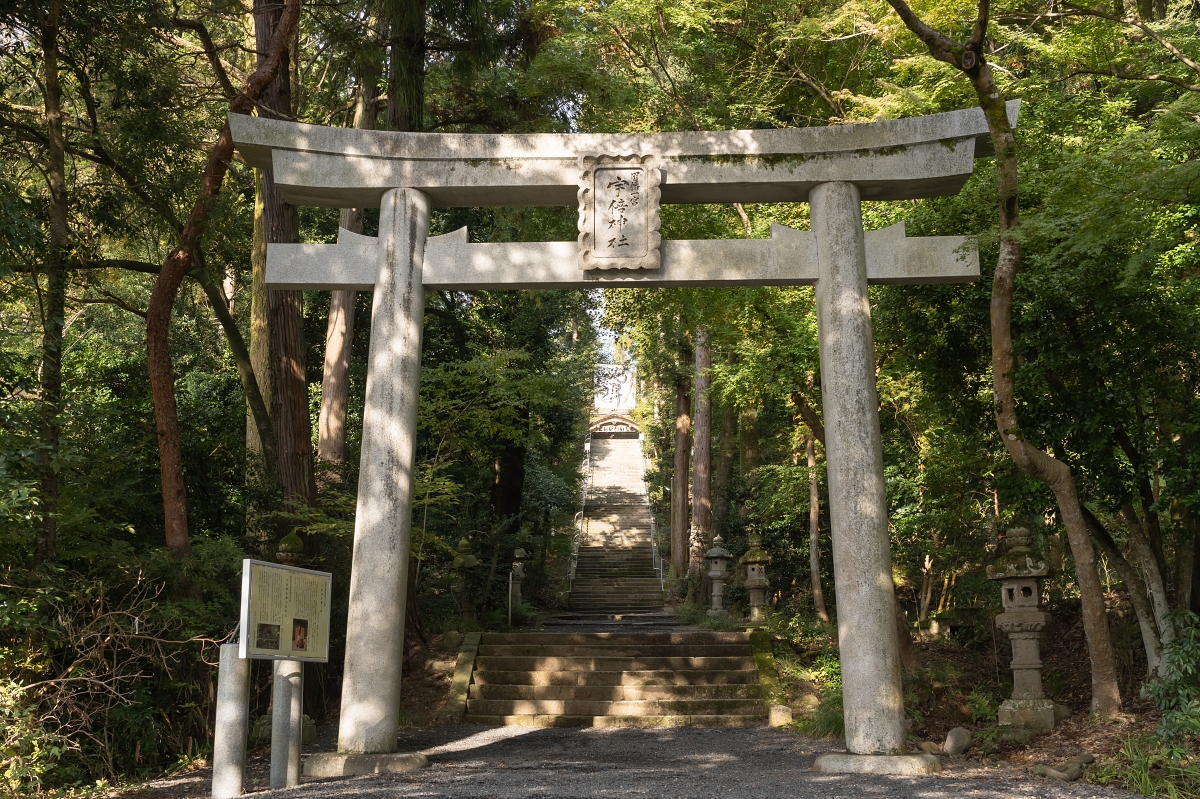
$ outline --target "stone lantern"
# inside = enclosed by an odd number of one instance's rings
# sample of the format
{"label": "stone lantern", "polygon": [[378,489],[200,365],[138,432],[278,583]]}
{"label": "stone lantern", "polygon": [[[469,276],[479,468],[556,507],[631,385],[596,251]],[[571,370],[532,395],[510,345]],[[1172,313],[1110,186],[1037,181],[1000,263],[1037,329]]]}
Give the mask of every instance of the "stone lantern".
{"label": "stone lantern", "polygon": [[304,543],[295,532],[291,532],[282,539],[278,545],[276,557],[280,564],[292,566],[300,566],[304,560]]}
{"label": "stone lantern", "polygon": [[467,596],[467,571],[480,563],[479,559],[472,553],[469,540],[465,536],[460,539],[456,548],[457,553],[453,565],[457,573],[457,578],[452,587],[452,591],[457,597],[461,609],[462,617],[466,619],[473,617],[473,607]]}
{"label": "stone lantern", "polygon": [[749,550],[740,558],[740,563],[746,567],[746,585],[749,591],[750,599],[750,622],[761,622],[764,616],[763,611],[768,583],[766,575],[766,566],[770,561],[769,554],[762,549],[761,537],[756,533],[751,533],[749,537]]}
{"label": "stone lantern", "polygon": [[514,552],[514,561],[512,567],[512,577],[511,598],[513,602],[520,602],[522,598],[522,584],[524,577],[524,561],[528,558],[528,554],[525,549],[518,547]]}
{"label": "stone lantern", "polygon": [[1030,550],[1031,533],[1027,528],[1017,527],[1007,532],[1008,551],[987,567],[987,578],[1000,582],[1004,612],[996,616],[997,627],[1009,635],[1012,646],[1013,696],[999,706],[998,725],[1026,730],[1031,733],[1050,732],[1056,724],[1055,704],[1044,696],[1042,687],[1039,639],[1042,631],[1051,619],[1050,614],[1040,611],[1040,579],[1049,575],[1048,564]]}
{"label": "stone lantern", "polygon": [[724,584],[729,575],[727,568],[727,562],[732,557],[730,552],[723,548],[723,538],[718,534],[713,540],[714,546],[704,555],[710,566],[708,576],[712,582],[712,608],[706,613],[710,616],[716,616],[724,614],[723,602]]}

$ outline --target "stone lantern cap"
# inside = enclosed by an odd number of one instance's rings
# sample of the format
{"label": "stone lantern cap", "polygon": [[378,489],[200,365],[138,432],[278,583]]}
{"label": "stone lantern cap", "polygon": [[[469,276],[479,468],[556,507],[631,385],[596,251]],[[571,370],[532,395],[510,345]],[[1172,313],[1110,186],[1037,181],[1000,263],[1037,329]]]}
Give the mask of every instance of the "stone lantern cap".
{"label": "stone lantern cap", "polygon": [[304,543],[294,531],[283,538],[278,546],[276,556],[279,562],[285,565],[297,566],[303,561],[304,549]]}
{"label": "stone lantern cap", "polygon": [[723,538],[718,534],[713,541],[714,546],[705,554],[705,558],[710,560],[717,559],[728,559],[732,557],[731,553],[723,547]]}
{"label": "stone lantern cap", "polygon": [[469,540],[464,536],[460,540],[457,546],[457,556],[454,562],[454,566],[461,569],[470,568],[479,565],[480,560],[472,553]]}
{"label": "stone lantern cap", "polygon": [[1049,576],[1050,572],[1048,564],[1039,556],[1031,551],[1030,546],[1032,536],[1028,528],[1018,527],[1009,529],[1007,533],[1008,551],[998,557],[994,563],[987,566],[986,571],[989,580],[1002,580],[1016,578],[1036,578]]}
{"label": "stone lantern cap", "polygon": [[744,565],[757,564],[768,564],[771,560],[769,554],[762,547],[761,536],[752,533],[749,537],[749,550],[740,558],[739,563]]}

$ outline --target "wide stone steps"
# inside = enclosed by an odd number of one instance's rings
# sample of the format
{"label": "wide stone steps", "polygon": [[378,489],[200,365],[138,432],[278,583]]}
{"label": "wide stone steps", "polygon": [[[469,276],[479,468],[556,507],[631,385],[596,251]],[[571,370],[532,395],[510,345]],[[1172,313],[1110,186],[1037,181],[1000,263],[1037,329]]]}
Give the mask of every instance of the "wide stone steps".
{"label": "wide stone steps", "polygon": [[571,700],[616,702],[621,701],[648,701],[683,700],[761,699],[761,687],[756,683],[681,685],[547,685],[479,684],[471,686],[470,697],[489,700]]}
{"label": "wide stone steps", "polygon": [[765,716],[737,715],[697,715],[693,716],[679,715],[655,716],[598,716],[586,715],[578,716],[553,714],[545,715],[475,715],[470,713],[464,718],[465,722],[494,726],[515,726],[545,728],[575,728],[584,727],[605,728],[628,727],[674,727],[695,726],[699,727],[720,726],[757,726],[763,723]]}
{"label": "wide stone steps", "polygon": [[625,700],[611,701],[589,700],[516,700],[472,699],[468,703],[469,712],[474,715],[540,715],[597,716],[744,715],[761,716],[762,710],[761,700],[755,699],[723,699]]}
{"label": "wide stone steps", "polygon": [[763,722],[765,712],[757,668],[747,633],[662,631],[654,632],[485,634],[481,638],[466,702],[465,721],[493,725],[596,727],[618,726],[751,725]]}
{"label": "wide stone steps", "polygon": [[485,672],[475,672],[473,685],[544,686],[633,686],[758,685],[759,679],[757,671],[742,670],[734,671],[690,670],[606,671],[507,671],[493,670]]}
{"label": "wide stone steps", "polygon": [[476,658],[476,669],[480,671],[494,670],[515,671],[529,670],[570,671],[594,671],[691,670],[705,669],[724,670],[754,669],[753,656],[703,656],[695,657],[680,655],[676,656],[642,657],[568,656],[481,656]]}
{"label": "wide stone steps", "polygon": [[[646,643],[610,644],[581,644],[569,646],[559,646],[540,644],[484,644],[479,647],[477,658],[506,657],[564,657],[639,658],[671,657],[680,655],[680,645],[667,643],[661,644]],[[687,655],[691,657],[728,657],[745,658],[745,647],[737,643],[697,643],[687,645]]]}

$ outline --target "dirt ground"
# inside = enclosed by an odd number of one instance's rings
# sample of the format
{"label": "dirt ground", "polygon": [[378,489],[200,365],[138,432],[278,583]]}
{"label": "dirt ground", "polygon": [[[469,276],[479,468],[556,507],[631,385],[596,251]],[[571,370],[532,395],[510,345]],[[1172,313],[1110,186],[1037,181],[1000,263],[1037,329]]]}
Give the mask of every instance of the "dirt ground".
{"label": "dirt ground", "polygon": [[[1073,714],[1051,734],[1033,738],[1027,745],[1001,741],[997,749],[984,753],[975,748],[962,758],[944,759],[946,770],[938,784],[950,790],[949,778],[973,781],[969,792],[1001,782],[1014,788],[1028,783],[1030,792],[1000,792],[1007,796],[1122,796],[1122,792],[1090,787],[1088,793],[1056,788],[1048,792],[1050,781],[1027,774],[1034,764],[1056,765],[1075,755],[1090,753],[1100,761],[1114,754],[1128,737],[1151,732],[1157,720],[1151,706],[1143,700],[1127,700],[1127,712],[1108,720],[1093,719],[1088,712],[1090,673],[1080,630],[1077,638],[1069,629],[1051,643],[1043,659],[1064,676],[1054,685],[1054,699],[1072,707]],[[971,722],[964,698],[977,686],[995,686],[997,662],[1004,669],[1008,656],[997,647],[928,640],[916,644],[923,675],[917,690],[924,691],[923,722],[912,727],[914,737],[940,743],[953,725],[979,730],[990,725]],[[433,647],[407,661],[425,664],[405,675],[402,693],[402,741],[408,741],[404,751],[418,750],[426,744],[480,734],[483,729],[464,725],[437,728],[433,722],[447,698],[456,654],[442,651],[436,638]],[[179,799],[208,796],[211,778],[209,769],[200,764],[193,770],[112,791],[111,796],[144,799]],[[740,747],[738,735],[767,736],[772,743],[802,753],[809,768],[810,755],[841,745],[834,739],[810,739],[791,732],[763,729],[758,732],[735,730],[698,732],[707,747]],[[631,731],[594,740],[609,748],[628,738],[635,749],[664,746],[663,757],[671,755],[677,742],[692,740],[691,733],[662,735]],[[269,785],[269,751],[265,747],[252,752],[248,763],[247,792],[263,792]],[[443,769],[466,768],[465,764],[444,756],[442,765],[433,757],[438,782],[448,793],[414,793],[423,796],[458,796],[453,775]],[[549,747],[586,745],[593,740],[583,731],[543,731],[536,740],[561,741]],[[318,744],[304,748],[304,754],[336,748],[336,722],[318,726]],[[499,747],[494,756],[502,760],[517,757],[516,742]],[[887,795],[891,784],[880,783],[867,791]],[[393,785],[386,795],[408,795]],[[537,768],[550,770],[557,765],[546,761]],[[786,736],[791,744],[780,743],[775,736]],[[697,784],[695,796],[706,795]],[[362,785],[365,795],[377,795]],[[509,795],[503,792],[471,795]],[[534,756],[520,749],[520,757]],[[799,760],[787,770],[799,768]]]}

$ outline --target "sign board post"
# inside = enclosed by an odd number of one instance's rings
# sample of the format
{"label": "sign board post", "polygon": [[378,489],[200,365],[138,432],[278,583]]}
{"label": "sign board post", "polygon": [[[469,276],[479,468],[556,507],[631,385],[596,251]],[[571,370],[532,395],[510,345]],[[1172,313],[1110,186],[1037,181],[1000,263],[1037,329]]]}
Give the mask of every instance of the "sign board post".
{"label": "sign board post", "polygon": [[243,560],[239,643],[222,645],[218,679],[212,794],[215,799],[232,799],[242,794],[248,730],[249,659],[275,660],[273,702],[271,788],[293,786],[299,783],[300,747],[303,728],[301,662],[328,662],[332,574],[251,559]]}

